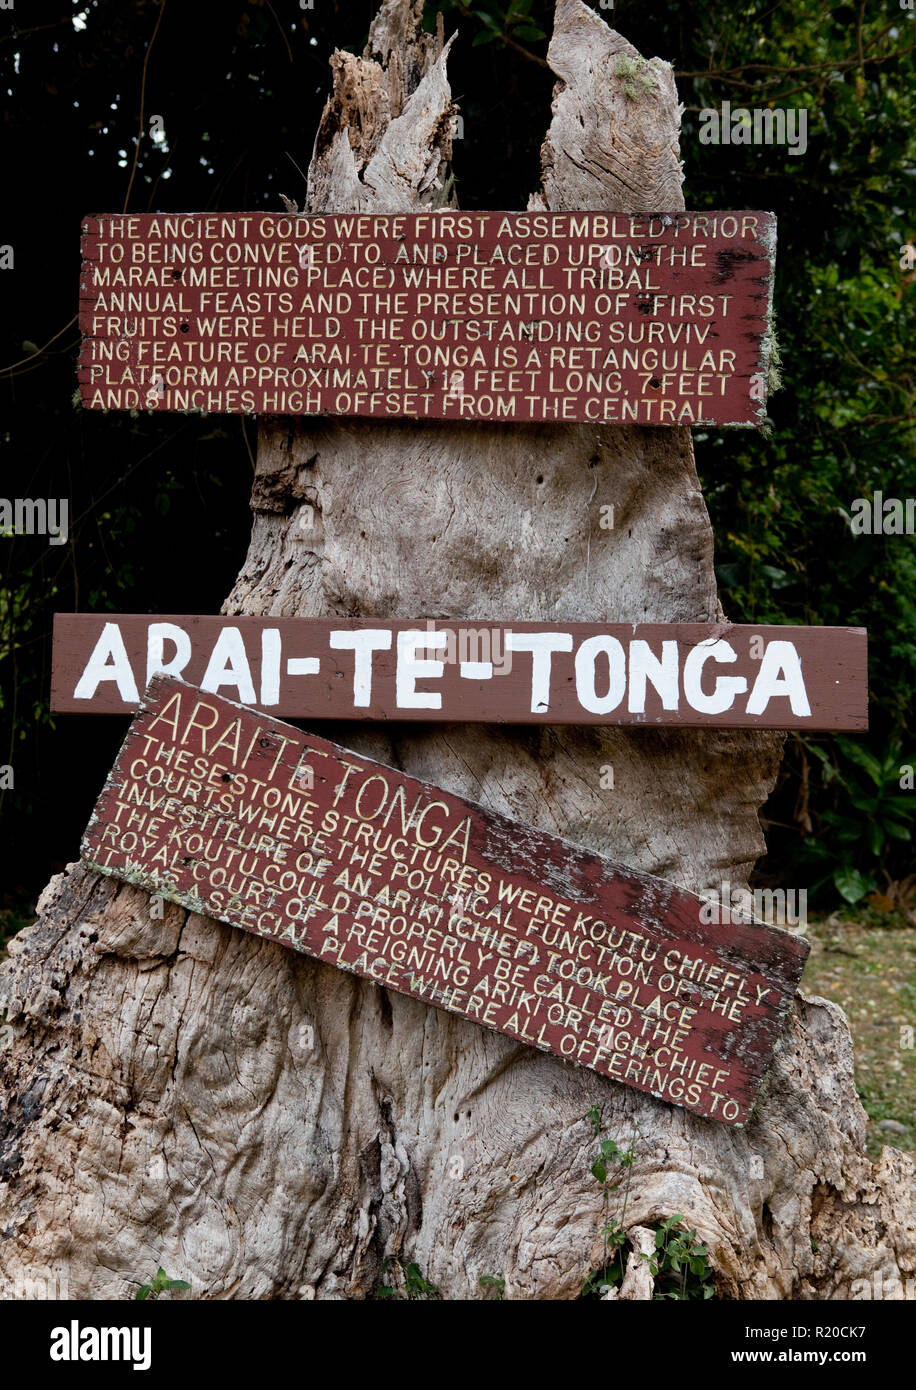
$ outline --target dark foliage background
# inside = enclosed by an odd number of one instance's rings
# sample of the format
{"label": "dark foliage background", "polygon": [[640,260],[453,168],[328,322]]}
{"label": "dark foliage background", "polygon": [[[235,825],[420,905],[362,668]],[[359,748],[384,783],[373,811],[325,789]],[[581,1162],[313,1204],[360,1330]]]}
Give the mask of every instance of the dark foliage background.
{"label": "dark foliage background", "polygon": [[[52,872],[77,854],[81,831],[125,730],[120,720],[49,716],[50,615],[56,610],[217,612],[246,554],[255,424],[238,418],[91,414],[74,407],[79,224],[85,212],[279,208],[279,192],[299,200],[316,124],[328,89],[327,61],[334,44],[361,52],[374,7],[368,0],[211,0],[76,0],[19,0],[0,15],[5,193],[0,244],[14,247],[14,269],[0,271],[0,495],[70,498],[72,536],[64,548],[35,537],[0,537],[0,763],[14,767],[15,789],[0,792],[0,907],[28,906]],[[870,630],[872,727],[868,738],[790,738],[779,786],[765,812],[771,846],[764,875],[819,892],[822,904],[907,898],[916,794],[900,785],[916,758],[912,705],[916,660],[916,540],[911,536],[851,536],[847,516],[855,497],[916,495],[916,379],[912,351],[916,293],[901,250],[916,234],[915,16],[896,0],[854,5],[811,0],[733,4],[728,0],[620,0],[604,13],[641,51],[673,62],[685,111],[683,143],[688,207],[761,207],[779,214],[776,315],[786,385],[772,400],[770,437],[742,432],[696,433],[698,463],[716,534],[720,586],[727,614],[736,621],[862,624]],[[552,10],[549,0],[443,0],[446,28],[461,31],[449,68],[465,127],[455,158],[459,200],[466,207],[520,208],[539,179],[539,150],[554,82],[545,60]],[[777,146],[705,146],[698,142],[699,110],[722,103],[800,107],[808,110],[808,149],[801,157]],[[154,114],[164,121],[165,139],[149,135]]]}

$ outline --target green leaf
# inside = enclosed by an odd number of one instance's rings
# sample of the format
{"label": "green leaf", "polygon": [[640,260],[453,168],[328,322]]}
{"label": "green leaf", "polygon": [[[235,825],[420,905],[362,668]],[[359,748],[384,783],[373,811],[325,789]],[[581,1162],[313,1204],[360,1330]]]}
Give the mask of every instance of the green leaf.
{"label": "green leaf", "polygon": [[513,31],[513,37],[517,37],[529,41],[539,41],[547,37],[546,33],[539,28],[533,25],[524,25],[516,27]]}
{"label": "green leaf", "polygon": [[884,779],[884,774],[881,764],[878,759],[863,746],[851,739],[837,736],[837,742],[845,756],[852,762],[864,770],[877,786],[881,786]]}
{"label": "green leaf", "polygon": [[497,32],[492,30],[479,31],[474,37],[471,46],[476,47],[483,46],[493,42],[498,36]]}
{"label": "green leaf", "polygon": [[862,900],[874,887],[874,880],[848,865],[844,865],[836,870],[833,875],[833,883],[846,902],[854,904]]}
{"label": "green leaf", "polygon": [[606,1179],[607,1173],[606,1165],[601,1157],[597,1157],[591,1167],[591,1172],[598,1182],[604,1183]]}
{"label": "green leaf", "polygon": [[148,1297],[151,1291],[151,1286],[147,1284],[148,1285],[142,1285],[138,1290],[135,1296],[135,1301],[145,1301]]}

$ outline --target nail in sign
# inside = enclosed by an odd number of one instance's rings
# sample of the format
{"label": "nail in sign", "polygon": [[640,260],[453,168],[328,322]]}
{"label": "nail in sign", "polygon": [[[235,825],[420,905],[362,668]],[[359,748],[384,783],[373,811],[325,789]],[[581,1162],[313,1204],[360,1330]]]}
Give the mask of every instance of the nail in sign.
{"label": "nail in sign", "polygon": [[808,951],[807,942],[777,928],[736,920],[723,910],[713,924],[696,896],[393,770],[337,745],[161,674],[153,678],[90,820],[80,851],[89,865],[201,913],[288,946],[715,1120],[745,1123]]}

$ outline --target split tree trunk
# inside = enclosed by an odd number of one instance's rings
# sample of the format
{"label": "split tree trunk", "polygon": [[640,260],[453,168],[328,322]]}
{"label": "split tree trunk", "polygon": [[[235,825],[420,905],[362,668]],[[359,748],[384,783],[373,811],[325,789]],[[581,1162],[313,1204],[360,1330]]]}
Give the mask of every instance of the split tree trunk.
{"label": "split tree trunk", "polygon": [[[76,1298],[127,1297],[160,1263],[201,1298],[367,1297],[382,1280],[385,1257],[415,1262],[447,1299],[481,1297],[480,1276],[504,1277],[507,1298],[573,1298],[601,1258],[602,1192],[589,1170],[596,1145],[585,1112],[602,1106],[607,1134],[636,1151],[625,1218],[634,1253],[655,1221],[682,1212],[709,1246],[718,1295],[725,1298],[849,1298],[856,1278],[897,1279],[915,1270],[913,1161],[889,1148],[875,1166],[864,1155],[865,1117],[855,1092],[849,1028],[836,1006],[800,995],[746,1132],[705,1121],[455,1017],[169,904],[158,921],[145,894],[72,864],[41,896],[39,921],[12,941],[0,988],[8,1022],[2,1059],[7,1099],[0,1150],[0,1269],[7,1293],[41,1285]],[[721,615],[713,574],[713,541],[687,430],[327,420],[265,423],[259,442],[251,550],[224,612],[268,615],[711,622]],[[391,765],[697,891],[743,881],[764,847],[756,814],[775,779],[781,739],[767,734],[636,729],[347,726],[329,735]],[[558,79],[535,208],[673,212],[682,208],[676,87],[666,63],[647,64],[581,0],[558,0],[549,59]],[[384,0],[363,59],[339,52],[310,170],[307,211],[411,211],[447,201],[452,113],[442,36],[419,35],[420,0]],[[633,1257],[622,1296],[651,1297],[645,1264]],[[621,55],[641,65],[645,83],[617,74]],[[615,505],[615,530],[598,527],[601,504]],[[615,787],[601,790],[601,768],[611,764]]]}

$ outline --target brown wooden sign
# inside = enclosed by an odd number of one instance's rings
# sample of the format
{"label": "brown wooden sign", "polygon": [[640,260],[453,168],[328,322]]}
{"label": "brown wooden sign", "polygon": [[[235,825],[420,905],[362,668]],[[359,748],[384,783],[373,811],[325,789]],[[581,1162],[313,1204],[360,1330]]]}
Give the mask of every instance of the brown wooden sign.
{"label": "brown wooden sign", "polygon": [[51,709],[60,713],[133,713],[148,680],[157,670],[277,715],[304,718],[578,724],[623,724],[859,730],[867,728],[867,641],[864,629],[710,624],[485,623],[450,620],[377,620],[98,614],[55,614]]}
{"label": "brown wooden sign", "polygon": [[440,211],[418,214],[309,216],[261,214],[95,215],[83,220],[80,325],[84,337],[79,370],[81,398],[88,408],[552,422],[607,421],[645,425],[756,425],[764,419],[769,346],[768,325],[776,236],[774,215],[765,212],[687,213],[649,217],[599,213],[510,213]]}
{"label": "brown wooden sign", "polygon": [[86,830],[81,854],[92,866],[201,913],[279,942],[719,1121],[744,1123],[808,952],[807,942],[777,928],[734,920],[726,910],[710,925],[701,900],[676,886],[617,864],[290,726],[163,675],[153,678]]}

